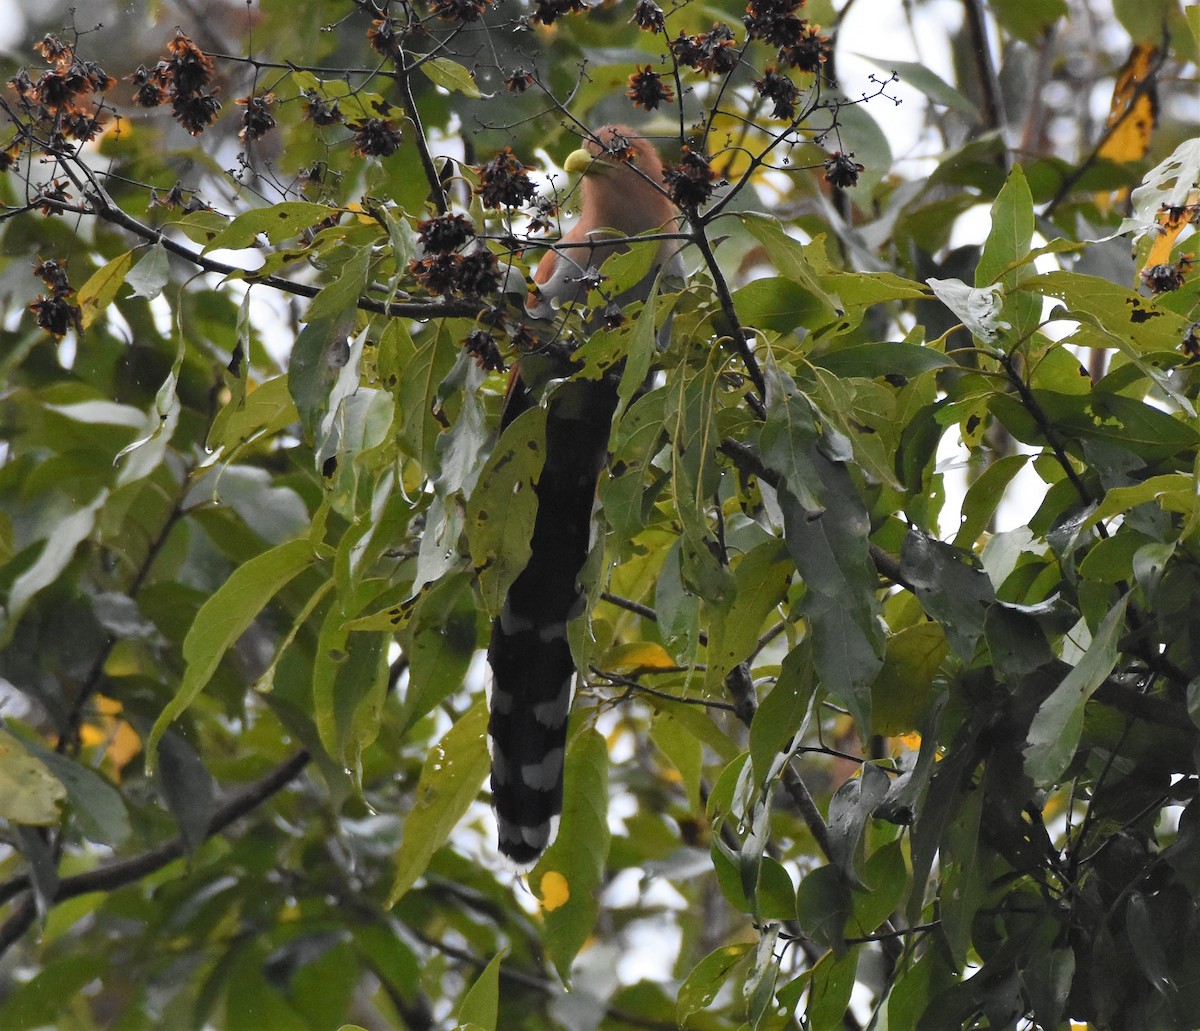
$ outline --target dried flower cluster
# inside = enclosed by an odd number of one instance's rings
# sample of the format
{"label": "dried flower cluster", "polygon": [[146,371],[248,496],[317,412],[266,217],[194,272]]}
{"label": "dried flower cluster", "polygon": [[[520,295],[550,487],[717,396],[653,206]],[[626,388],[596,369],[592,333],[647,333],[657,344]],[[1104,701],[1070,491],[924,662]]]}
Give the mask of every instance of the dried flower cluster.
{"label": "dried flower cluster", "polygon": [[382,56],[394,60],[399,59],[402,55],[402,33],[393,19],[385,16],[374,20],[371,27],[367,32],[367,38],[372,49]]}
{"label": "dried flower cluster", "polygon": [[674,97],[674,90],[662,80],[662,76],[652,70],[651,66],[646,65],[630,76],[626,93],[635,107],[639,107],[648,110],[654,110],[663,102],[670,102]]}
{"label": "dried flower cluster", "polygon": [[475,360],[479,367],[487,371],[504,371],[506,366],[495,336],[486,330],[482,329],[475,329],[468,334],[464,342],[464,348]]}
{"label": "dried flower cluster", "polygon": [[268,109],[276,102],[274,92],[260,95],[249,95],[236,101],[237,104],[245,109],[242,116],[242,125],[238,136],[244,141],[258,140],[277,125],[276,121]]}
{"label": "dried flower cluster", "polygon": [[669,43],[669,48],[678,63],[692,68],[706,75],[712,74],[721,75],[727,74],[736,68],[740,60],[740,53],[730,26],[716,22],[707,34],[688,36],[682,33]]}
{"label": "dried flower cluster", "polygon": [[63,337],[72,326],[82,333],[80,308],[70,300],[74,292],[68,281],[65,263],[50,259],[38,261],[33,272],[42,279],[49,291],[49,295],[39,295],[30,306],[38,326],[56,337]]}
{"label": "dried flower cluster", "polygon": [[750,0],[744,20],[749,39],[761,40],[778,48],[778,63],[806,72],[815,73],[828,60],[830,43],[828,37],[820,34],[820,26],[811,24],[797,13],[803,6],[803,0]]}
{"label": "dried flower cluster", "polygon": [[465,253],[459,253],[476,239],[475,225],[470,218],[461,214],[446,214],[417,223],[418,239],[425,249],[427,255],[410,263],[409,270],[425,290],[436,295],[454,295],[483,296],[497,292],[501,283],[501,271],[495,254],[484,247],[475,245]]}
{"label": "dried flower cluster", "polygon": [[94,62],[82,59],[77,54],[74,47],[53,34],[47,34],[34,48],[49,65],[35,80],[23,67],[7,83],[18,95],[26,113],[31,120],[44,127],[53,140],[65,138],[86,141],[95,137],[100,125],[99,108],[90,98],[94,94],[104,94],[117,81]]}
{"label": "dried flower cluster", "polygon": [[1185,275],[1193,263],[1192,255],[1182,255],[1177,262],[1157,264],[1144,269],[1140,274],[1142,281],[1152,294],[1157,294],[1179,290],[1185,284]]}
{"label": "dried flower cluster", "polygon": [[466,23],[478,21],[486,11],[493,6],[494,0],[430,0],[430,11],[437,17],[442,20]]}
{"label": "dried flower cluster", "polygon": [[532,72],[520,66],[512,71],[505,80],[505,87],[511,93],[519,95],[525,93],[535,82]]}
{"label": "dried flower cluster", "polygon": [[857,185],[858,177],[865,169],[863,165],[855,162],[853,153],[847,154],[836,151],[824,161],[825,170],[824,179],[832,185],[839,188],[849,188]]}
{"label": "dried flower cluster", "polygon": [[571,14],[588,12],[589,8],[585,0],[534,0],[534,9],[530,17],[530,21],[547,26],[552,25],[558,18]]}
{"label": "dried flower cluster", "polygon": [[461,214],[448,214],[422,221],[417,224],[418,240],[428,251],[439,253],[447,253],[459,250],[475,237],[476,231],[474,223],[468,216]]}
{"label": "dried flower cluster", "polygon": [[754,88],[763,98],[772,102],[773,106],[772,113],[773,117],[789,121],[794,120],[800,92],[795,83],[785,75],[778,73],[774,67],[768,67],[763,76],[754,83]]}
{"label": "dried flower cluster", "polygon": [[665,16],[661,8],[652,0],[638,0],[632,20],[644,31],[659,33],[665,32]]}
{"label": "dried flower cluster", "polygon": [[221,105],[210,86],[214,71],[213,61],[181,30],[177,28],[175,37],[167,44],[168,58],[161,60],[150,70],[141,65],[128,78],[135,86],[134,103],[143,107],[155,107],[170,100],[174,117],[192,135],[199,135],[215,121]]}
{"label": "dried flower cluster", "polygon": [[477,169],[480,179],[476,192],[485,207],[494,208],[518,206],[533,199],[537,192],[525,166],[517,159],[509,147],[505,147],[493,159]]}
{"label": "dried flower cluster", "polygon": [[305,99],[304,110],[306,118],[318,126],[326,126],[341,123],[344,119],[336,99],[330,102],[315,92],[309,91],[304,94]]}
{"label": "dried flower cluster", "polygon": [[386,157],[395,153],[399,148],[402,141],[402,133],[392,120],[384,118],[369,118],[349,124],[354,133],[354,150],[362,156]]}
{"label": "dried flower cluster", "polygon": [[663,179],[668,195],[674,203],[684,210],[694,210],[710,198],[715,188],[716,174],[707,158],[702,154],[685,145],[682,149],[681,160],[664,171]]}

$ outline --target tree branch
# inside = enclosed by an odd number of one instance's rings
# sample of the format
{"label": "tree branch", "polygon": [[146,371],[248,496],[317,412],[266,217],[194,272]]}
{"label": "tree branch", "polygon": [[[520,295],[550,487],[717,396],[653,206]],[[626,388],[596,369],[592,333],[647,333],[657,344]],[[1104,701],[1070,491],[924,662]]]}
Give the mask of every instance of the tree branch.
{"label": "tree branch", "polygon": [[[178,835],[145,853],[83,873],[62,878],[52,901],[56,904],[89,892],[115,890],[141,879],[185,855],[186,849],[182,836]],[[236,820],[252,811],[295,779],[309,763],[311,756],[306,750],[301,750],[218,807],[205,833],[205,840],[218,835]],[[21,874],[0,885],[0,902],[4,902],[23,892],[27,893],[0,930],[0,956],[24,934],[37,915],[29,875]]]}

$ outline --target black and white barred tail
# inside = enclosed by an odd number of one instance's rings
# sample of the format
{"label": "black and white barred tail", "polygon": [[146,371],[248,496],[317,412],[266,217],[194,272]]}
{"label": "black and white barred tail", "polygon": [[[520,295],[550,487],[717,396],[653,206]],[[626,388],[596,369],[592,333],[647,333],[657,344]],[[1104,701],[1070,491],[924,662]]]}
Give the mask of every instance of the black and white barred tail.
{"label": "black and white barred tail", "polygon": [[[494,622],[488,656],[493,673],[489,730],[492,752],[491,790],[498,824],[500,852],[520,866],[532,864],[552,840],[562,808],[563,774],[567,727],[575,670],[567,638],[567,622],[581,614],[586,603],[577,581],[589,549],[597,478],[604,463],[616,394],[611,383],[576,381],[563,384],[553,394],[547,413],[545,463],[535,488],[538,504],[528,563],[509,589],[502,612]],[[505,426],[531,403],[518,383],[505,411]]]}

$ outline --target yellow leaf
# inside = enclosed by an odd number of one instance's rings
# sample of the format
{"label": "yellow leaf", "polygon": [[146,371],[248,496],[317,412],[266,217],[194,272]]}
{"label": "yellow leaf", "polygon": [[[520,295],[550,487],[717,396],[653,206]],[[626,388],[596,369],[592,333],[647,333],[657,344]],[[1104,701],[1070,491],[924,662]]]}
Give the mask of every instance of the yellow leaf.
{"label": "yellow leaf", "polygon": [[93,705],[98,715],[97,719],[84,723],[80,729],[81,742],[86,746],[104,745],[105,758],[111,763],[114,778],[119,779],[120,772],[142,749],[141,737],[128,722],[118,718],[122,710],[121,702],[98,694],[93,700]]}
{"label": "yellow leaf", "polygon": [[616,646],[609,650],[604,657],[603,667],[612,671],[627,674],[645,670],[666,669],[674,669],[677,664],[671,655],[658,643],[646,641],[639,641]]}
{"label": "yellow leaf", "polygon": [[82,324],[86,330],[103,310],[110,304],[125,281],[125,277],[132,265],[134,252],[128,251],[113,259],[92,275],[77,293],[77,302],[81,310]]}
{"label": "yellow leaf", "polygon": [[112,734],[112,738],[106,753],[118,772],[124,768],[142,749],[142,744],[140,736],[134,728],[127,722],[122,720],[118,722]]}
{"label": "yellow leaf", "polygon": [[1200,203],[1200,191],[1194,190],[1189,193],[1187,204],[1161,211],[1155,218],[1162,228],[1161,232],[1155,234],[1154,241],[1148,253],[1143,269],[1156,265],[1169,263],[1171,251],[1178,236],[1196,211],[1196,205]]}
{"label": "yellow leaf", "polygon": [[1147,153],[1157,118],[1157,96],[1155,82],[1157,47],[1145,42],[1135,44],[1115,83],[1112,104],[1105,127],[1112,130],[1099,149],[1098,156],[1117,162],[1139,161]]}
{"label": "yellow leaf", "polygon": [[100,713],[113,716],[118,715],[123,711],[123,707],[120,701],[100,694],[93,696],[93,707]]}
{"label": "yellow leaf", "polygon": [[378,221],[367,212],[361,204],[356,202],[351,202],[346,207],[347,210],[355,215],[359,223],[364,224],[374,224]]}
{"label": "yellow leaf", "polygon": [[[1140,160],[1147,153],[1157,120],[1158,104],[1155,77],[1157,70],[1155,62],[1158,52],[1154,45],[1142,42],[1136,43],[1116,79],[1106,129],[1108,134],[1097,150],[1098,157],[1116,162],[1130,162]],[[1120,203],[1128,195],[1128,189],[1121,189],[1113,193],[1101,192],[1096,195],[1096,204],[1105,212],[1114,199]]]}
{"label": "yellow leaf", "polygon": [[567,879],[559,872],[551,870],[544,873],[540,881],[541,905],[543,910],[549,912],[554,910],[565,904],[570,899],[570,892]]}

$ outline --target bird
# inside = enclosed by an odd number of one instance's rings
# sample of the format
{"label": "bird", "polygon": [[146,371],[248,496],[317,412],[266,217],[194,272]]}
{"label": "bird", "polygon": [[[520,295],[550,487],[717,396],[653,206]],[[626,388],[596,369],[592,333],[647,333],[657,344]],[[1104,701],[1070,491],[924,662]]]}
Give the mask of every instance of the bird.
{"label": "bird", "polygon": [[[576,670],[568,642],[567,623],[585,612],[587,600],[577,581],[592,541],[592,517],[598,478],[607,458],[608,439],[617,402],[618,369],[599,379],[570,379],[569,359],[553,372],[561,380],[546,399],[546,443],[543,467],[534,486],[538,504],[527,563],[508,589],[500,614],[494,619],[488,653],[492,674],[489,726],[492,761],[490,784],[500,852],[518,867],[530,867],[553,840],[562,806],[567,725]],[[653,143],[627,126],[607,125],[593,133],[566,159],[564,170],[581,176],[581,215],[558,244],[540,259],[525,307],[533,319],[552,319],[563,308],[585,302],[589,278],[609,255],[628,248],[627,238],[662,229],[669,231],[680,213],[663,188],[663,163]],[[657,274],[683,277],[678,241],[660,241],[657,263],[643,280],[613,300],[620,306],[647,299]],[[501,420],[501,431],[538,401],[518,362],[514,367]]]}

